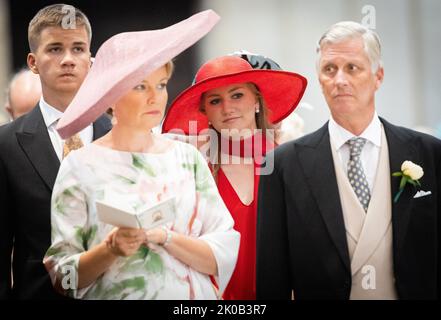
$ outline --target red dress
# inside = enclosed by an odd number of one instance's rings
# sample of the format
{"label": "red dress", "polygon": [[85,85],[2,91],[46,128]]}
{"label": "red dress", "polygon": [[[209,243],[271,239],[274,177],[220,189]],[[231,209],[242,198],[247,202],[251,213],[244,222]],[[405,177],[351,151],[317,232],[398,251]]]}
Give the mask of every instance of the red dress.
{"label": "red dress", "polygon": [[248,205],[243,204],[222,170],[223,169],[219,169],[218,174],[218,187],[220,194],[223,199],[235,222],[234,229],[241,233],[239,252],[236,267],[229,284],[223,294],[223,298],[227,300],[248,300],[256,298],[256,285],[255,281],[256,275],[256,213],[257,210],[256,201],[257,194],[256,193],[256,179],[255,177],[254,196],[253,201]]}
{"label": "red dress", "polygon": [[[241,237],[237,263],[231,279],[222,297],[227,300],[256,300],[256,239],[257,195],[260,175],[254,174],[254,194],[253,201],[248,205],[243,204],[222,169],[218,170],[217,183],[219,192],[231,214],[235,222],[234,229],[241,233]],[[262,151],[260,155],[264,155],[267,149],[272,149],[273,145],[268,146],[266,141],[263,137],[263,142],[258,147],[253,145],[253,155],[257,154],[261,151],[254,151],[255,147]],[[255,171],[258,165],[255,162]],[[243,148],[241,145],[241,153],[243,153]]]}

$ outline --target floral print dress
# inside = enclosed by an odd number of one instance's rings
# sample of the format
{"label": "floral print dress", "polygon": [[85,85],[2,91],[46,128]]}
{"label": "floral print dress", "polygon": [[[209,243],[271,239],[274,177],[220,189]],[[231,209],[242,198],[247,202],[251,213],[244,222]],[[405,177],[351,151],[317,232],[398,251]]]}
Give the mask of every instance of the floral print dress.
{"label": "floral print dress", "polygon": [[[171,147],[164,153],[138,153],[119,151],[94,144],[90,144],[70,154],[62,163],[53,189],[51,218],[52,230],[52,244],[45,255],[44,262],[56,289],[71,297],[85,299],[218,299],[227,285],[236,264],[240,237],[239,233],[233,229],[234,222],[219,193],[206,162],[198,150],[189,144],[173,141]],[[98,220],[96,212],[95,200],[115,202],[135,210],[149,204],[153,205],[170,197],[175,197],[177,211],[175,220],[166,224],[170,229],[182,234],[206,241],[214,253],[218,270],[217,282],[219,291],[214,287],[209,275],[197,271],[173,257],[162,247],[153,250],[143,246],[132,256],[118,258],[107,271],[86,288],[77,289],[79,259],[81,254],[102,242],[114,227]]]}

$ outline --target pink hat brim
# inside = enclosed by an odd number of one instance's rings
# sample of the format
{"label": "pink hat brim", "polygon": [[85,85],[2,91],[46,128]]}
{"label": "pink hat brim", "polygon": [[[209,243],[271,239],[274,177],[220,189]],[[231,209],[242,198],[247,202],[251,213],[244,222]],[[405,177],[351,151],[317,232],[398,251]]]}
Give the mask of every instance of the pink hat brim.
{"label": "pink hat brim", "polygon": [[195,43],[208,33],[221,18],[212,10],[206,10],[178,23],[163,29],[147,31],[120,33],[107,40],[98,50],[94,63],[76,95],[57,124],[57,130],[63,139],[67,138],[85,128],[94,121],[131,89],[143,80],[149,74],[162,66]]}

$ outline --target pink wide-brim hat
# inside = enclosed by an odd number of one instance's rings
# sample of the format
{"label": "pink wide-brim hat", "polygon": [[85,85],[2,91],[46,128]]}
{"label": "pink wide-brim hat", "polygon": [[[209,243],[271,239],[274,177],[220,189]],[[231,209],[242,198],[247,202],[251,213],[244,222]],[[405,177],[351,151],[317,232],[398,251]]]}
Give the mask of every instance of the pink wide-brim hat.
{"label": "pink wide-brim hat", "polygon": [[99,49],[96,55],[94,63],[76,95],[57,124],[57,130],[62,138],[65,139],[82,130],[94,121],[123,96],[143,80],[151,73],[162,66],[195,43],[208,33],[221,18],[212,10],[206,10],[178,23],[163,29],[135,32],[120,33],[107,40]]}

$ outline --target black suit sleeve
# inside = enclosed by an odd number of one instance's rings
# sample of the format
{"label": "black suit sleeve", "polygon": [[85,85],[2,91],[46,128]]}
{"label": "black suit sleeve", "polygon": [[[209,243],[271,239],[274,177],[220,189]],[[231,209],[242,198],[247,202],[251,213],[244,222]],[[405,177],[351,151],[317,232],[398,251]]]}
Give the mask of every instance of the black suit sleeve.
{"label": "black suit sleeve", "polygon": [[10,298],[11,292],[11,256],[13,241],[13,229],[12,216],[10,208],[10,196],[9,194],[7,177],[4,165],[0,157],[0,300],[6,299]]}
{"label": "black suit sleeve", "polygon": [[[437,220],[437,240],[436,242],[438,247],[439,245],[440,225],[439,217],[441,210],[441,157],[438,165],[437,168],[437,191],[438,195],[437,214],[436,218]],[[437,276],[438,280],[437,287],[437,291],[436,293],[438,300],[441,296],[441,292],[440,294],[441,289],[440,280],[440,271],[439,262],[438,263],[438,272]],[[438,248],[438,257],[437,261],[439,261],[439,250],[439,246]]]}
{"label": "black suit sleeve", "polygon": [[264,175],[260,177],[258,201],[257,221],[256,278],[256,291],[257,299],[291,299],[291,282],[286,217],[286,210],[283,181],[276,169],[269,175]]}

